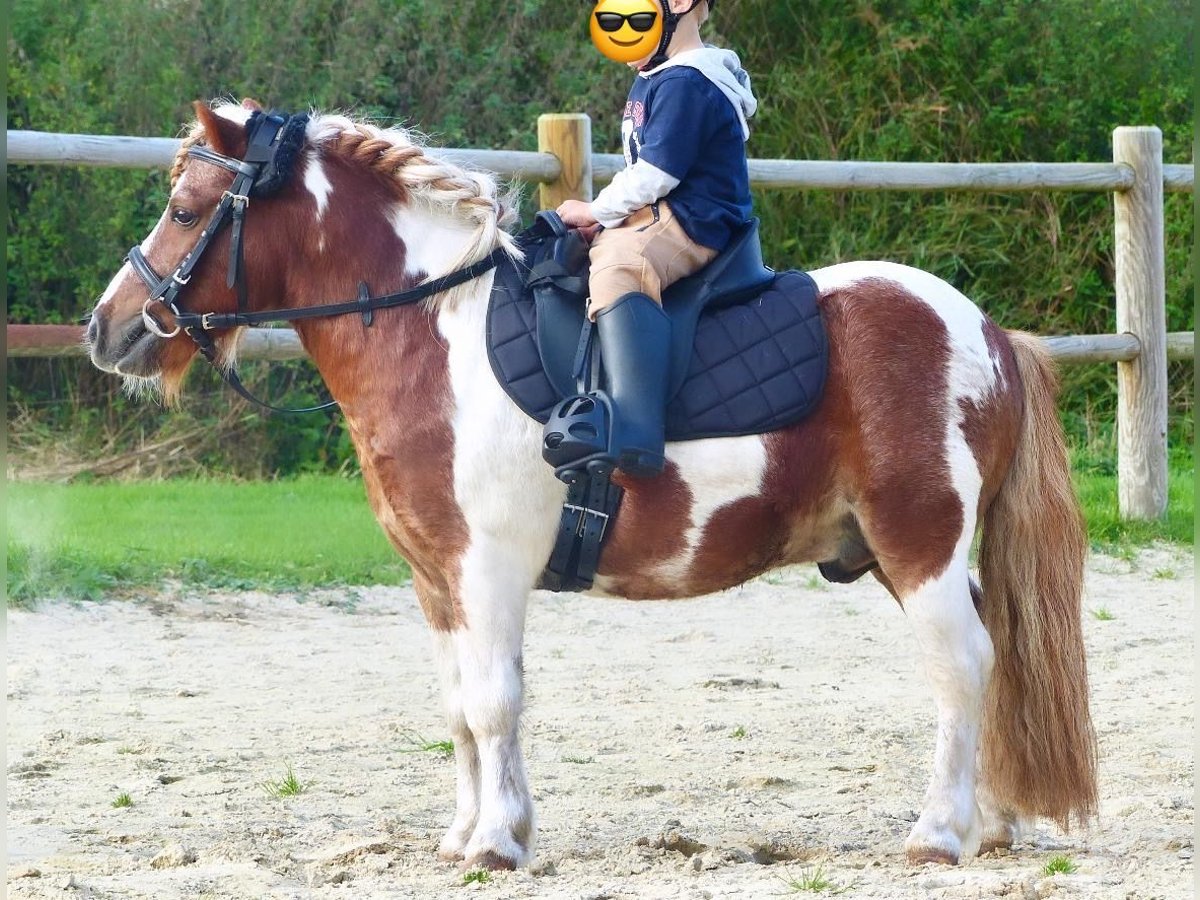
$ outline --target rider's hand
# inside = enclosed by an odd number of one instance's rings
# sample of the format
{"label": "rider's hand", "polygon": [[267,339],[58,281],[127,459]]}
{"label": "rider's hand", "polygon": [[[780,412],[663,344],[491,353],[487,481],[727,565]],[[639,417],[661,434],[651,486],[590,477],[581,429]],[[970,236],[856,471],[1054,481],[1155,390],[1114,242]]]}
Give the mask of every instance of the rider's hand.
{"label": "rider's hand", "polygon": [[602,230],[602,227],[598,222],[589,226],[582,226],[577,229],[578,232],[588,244],[592,243],[598,233]]}
{"label": "rider's hand", "polygon": [[590,203],[574,199],[569,199],[560,204],[556,211],[564,223],[569,227],[584,228],[598,223],[592,212]]}

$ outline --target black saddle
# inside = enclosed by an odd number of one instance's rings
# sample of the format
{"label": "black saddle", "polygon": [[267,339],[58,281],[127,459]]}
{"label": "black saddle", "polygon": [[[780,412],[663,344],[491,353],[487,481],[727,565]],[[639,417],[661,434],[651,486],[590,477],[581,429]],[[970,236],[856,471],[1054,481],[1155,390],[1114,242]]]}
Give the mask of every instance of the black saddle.
{"label": "black saddle", "polygon": [[[704,269],[664,290],[663,306],[672,322],[666,439],[679,440],[761,433],[793,423],[812,411],[820,397],[827,369],[828,350],[813,278],[799,270],[776,273],[763,265],[756,220],[744,224],[724,251]],[[522,240],[526,259],[520,264],[506,257],[498,264],[487,319],[487,350],[495,376],[506,392],[525,413],[543,424],[559,401],[577,393],[591,356],[590,324],[585,315],[588,247],[578,233],[568,230],[555,213],[542,212]]]}

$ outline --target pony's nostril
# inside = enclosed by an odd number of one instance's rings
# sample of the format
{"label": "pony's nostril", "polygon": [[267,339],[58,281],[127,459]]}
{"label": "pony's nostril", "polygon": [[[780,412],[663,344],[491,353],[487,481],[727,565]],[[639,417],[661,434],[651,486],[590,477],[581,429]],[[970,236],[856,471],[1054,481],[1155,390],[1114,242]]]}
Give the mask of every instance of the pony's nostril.
{"label": "pony's nostril", "polygon": [[85,335],[87,343],[93,347],[97,344],[99,333],[99,320],[95,317],[91,317],[87,324]]}

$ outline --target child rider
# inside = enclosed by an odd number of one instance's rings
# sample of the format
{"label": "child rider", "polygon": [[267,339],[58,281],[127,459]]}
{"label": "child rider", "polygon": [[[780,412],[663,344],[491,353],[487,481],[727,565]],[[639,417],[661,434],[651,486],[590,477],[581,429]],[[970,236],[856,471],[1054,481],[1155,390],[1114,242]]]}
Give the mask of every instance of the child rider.
{"label": "child rider", "polygon": [[632,476],[653,476],[664,467],[664,427],[670,323],[661,306],[663,289],[709,264],[727,244],[733,232],[750,218],[751,202],[745,147],[749,119],[758,106],[736,53],[703,44],[698,31],[708,16],[714,0],[657,0],[663,7],[663,32],[655,53],[628,64],[637,71],[622,117],[623,148],[627,166],[590,202],[567,200],[556,210],[566,225],[598,232],[591,246],[588,315],[596,323],[613,411],[610,441],[617,465]]}

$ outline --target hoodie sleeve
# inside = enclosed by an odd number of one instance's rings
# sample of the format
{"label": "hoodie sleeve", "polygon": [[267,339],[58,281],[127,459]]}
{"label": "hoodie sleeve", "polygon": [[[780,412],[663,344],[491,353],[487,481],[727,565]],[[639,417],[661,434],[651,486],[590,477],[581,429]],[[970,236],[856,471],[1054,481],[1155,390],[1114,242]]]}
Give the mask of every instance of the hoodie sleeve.
{"label": "hoodie sleeve", "polygon": [[619,225],[629,214],[668,195],[686,176],[709,139],[712,123],[706,110],[711,110],[713,102],[726,103],[725,99],[701,76],[683,68],[663,77],[655,92],[652,105],[641,133],[641,141],[636,162],[616,175],[613,180],[592,202],[592,213],[599,222],[607,227]]}
{"label": "hoodie sleeve", "polygon": [[616,174],[611,183],[598,194],[591,204],[592,213],[598,222],[606,227],[618,227],[631,213],[664,197],[680,183],[680,179],[674,177],[640,157],[637,162]]}

